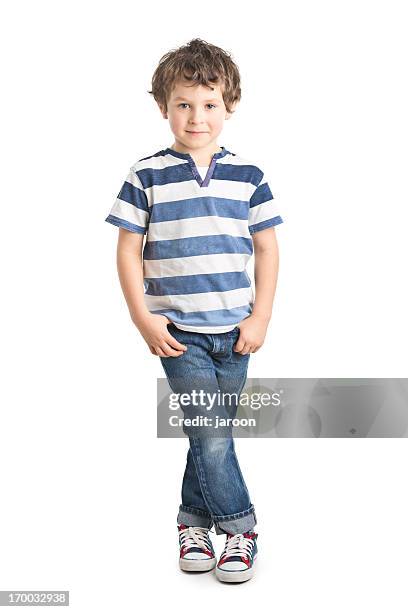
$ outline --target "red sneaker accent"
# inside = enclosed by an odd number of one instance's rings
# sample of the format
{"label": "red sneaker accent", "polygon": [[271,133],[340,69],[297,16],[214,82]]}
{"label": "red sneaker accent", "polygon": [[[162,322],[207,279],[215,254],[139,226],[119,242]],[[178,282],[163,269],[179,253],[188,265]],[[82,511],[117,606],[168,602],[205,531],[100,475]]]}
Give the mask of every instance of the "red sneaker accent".
{"label": "red sneaker accent", "polygon": [[243,534],[246,538],[255,539],[256,539],[256,538],[258,534],[254,532],[247,532]]}
{"label": "red sneaker accent", "polygon": [[228,561],[230,557],[234,556],[235,557],[240,556],[242,561],[243,561],[249,568],[250,564],[249,558],[243,555],[239,555],[236,554],[232,555],[225,556],[221,559],[219,561],[218,566],[220,566],[224,563]]}

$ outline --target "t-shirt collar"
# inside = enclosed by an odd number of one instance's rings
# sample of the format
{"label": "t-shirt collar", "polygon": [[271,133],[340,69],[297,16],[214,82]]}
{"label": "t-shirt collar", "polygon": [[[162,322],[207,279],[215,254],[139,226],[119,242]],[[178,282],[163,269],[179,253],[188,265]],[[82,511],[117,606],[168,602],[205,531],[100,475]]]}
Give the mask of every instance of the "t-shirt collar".
{"label": "t-shirt collar", "polygon": [[[169,147],[167,147],[164,151],[165,154],[170,154],[181,159],[191,160],[192,158],[190,154],[191,153],[184,153],[176,151]],[[222,150],[214,154],[213,153],[212,159],[218,159],[223,157],[229,153],[231,153],[224,146],[220,146]]]}

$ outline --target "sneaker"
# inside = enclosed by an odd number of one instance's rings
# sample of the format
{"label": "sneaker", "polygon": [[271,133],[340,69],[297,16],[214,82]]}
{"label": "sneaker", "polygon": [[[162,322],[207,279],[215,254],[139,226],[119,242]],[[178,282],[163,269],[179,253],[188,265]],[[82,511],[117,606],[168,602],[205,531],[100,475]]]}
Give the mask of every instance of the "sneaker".
{"label": "sneaker", "polygon": [[182,570],[189,571],[207,571],[213,569],[216,564],[216,559],[213,545],[208,534],[209,528],[187,526],[181,523],[178,527],[180,550],[179,565]]}
{"label": "sneaker", "polygon": [[253,531],[233,535],[227,533],[227,537],[224,550],[218,562],[215,573],[218,579],[225,582],[242,582],[250,579],[253,575],[253,564],[257,555],[257,541],[258,534]]}

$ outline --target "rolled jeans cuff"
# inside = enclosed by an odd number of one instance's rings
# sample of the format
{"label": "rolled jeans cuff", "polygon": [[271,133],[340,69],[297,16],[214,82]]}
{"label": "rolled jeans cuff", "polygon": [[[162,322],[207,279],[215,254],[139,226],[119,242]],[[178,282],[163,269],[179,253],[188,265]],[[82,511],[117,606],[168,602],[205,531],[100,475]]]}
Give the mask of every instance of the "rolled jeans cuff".
{"label": "rolled jeans cuff", "polygon": [[191,507],[180,505],[177,520],[178,524],[183,524],[187,526],[202,527],[211,529],[213,525],[213,521],[210,514],[202,510]]}
{"label": "rolled jeans cuff", "polygon": [[225,533],[234,535],[240,533],[244,533],[253,529],[257,522],[254,506],[251,504],[249,509],[235,514],[220,516],[212,516],[215,526],[215,531],[217,535]]}

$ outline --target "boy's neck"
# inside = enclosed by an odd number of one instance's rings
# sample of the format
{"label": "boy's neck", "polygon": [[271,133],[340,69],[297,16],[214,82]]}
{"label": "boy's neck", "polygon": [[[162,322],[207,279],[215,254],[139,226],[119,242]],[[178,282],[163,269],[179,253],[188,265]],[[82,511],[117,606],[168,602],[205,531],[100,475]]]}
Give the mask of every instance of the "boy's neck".
{"label": "boy's neck", "polygon": [[184,145],[180,142],[176,140],[171,146],[170,148],[177,152],[190,154],[197,166],[209,166],[213,156],[216,153],[221,152],[221,148],[215,141],[204,147],[192,149]]}

